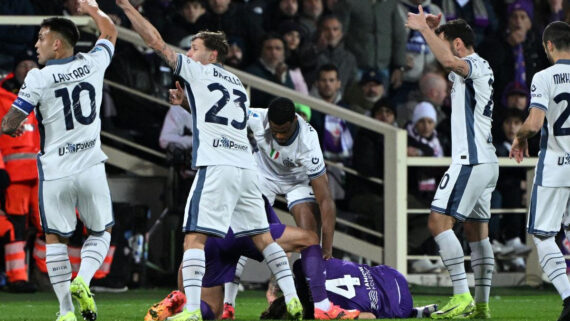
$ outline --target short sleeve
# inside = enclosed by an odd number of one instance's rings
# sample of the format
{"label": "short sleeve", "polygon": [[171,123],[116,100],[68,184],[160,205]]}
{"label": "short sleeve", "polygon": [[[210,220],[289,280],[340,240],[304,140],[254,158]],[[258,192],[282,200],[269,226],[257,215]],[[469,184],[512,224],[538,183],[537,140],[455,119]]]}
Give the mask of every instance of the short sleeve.
{"label": "short sleeve", "polygon": [[188,82],[192,81],[202,73],[204,66],[200,63],[194,61],[188,57],[182,54],[177,54],[177,60],[175,69],[174,74],[181,77]]}
{"label": "short sleeve", "polygon": [[112,57],[114,53],[114,45],[109,41],[105,39],[98,39],[93,48],[88,54],[90,56],[94,58],[98,63],[106,68],[111,62]]}
{"label": "short sleeve", "polygon": [[33,111],[33,110],[38,104],[40,100],[42,91],[42,82],[41,71],[37,68],[29,71],[22,85],[18,94],[18,98],[14,101],[13,106],[17,108],[27,114]]}
{"label": "short sleeve", "polygon": [[469,71],[465,79],[476,79],[488,74],[491,70],[490,66],[489,65],[485,60],[475,57],[471,56],[466,56],[468,57],[461,58],[468,63],[469,67]]}
{"label": "short sleeve", "polygon": [[326,173],[326,169],[323,156],[316,131],[311,127],[309,127],[308,135],[304,138],[304,149],[303,153],[301,157],[301,161],[303,165],[310,180],[316,179]]}
{"label": "short sleeve", "polygon": [[547,111],[549,102],[548,97],[549,97],[548,92],[548,83],[544,76],[544,73],[538,72],[540,73],[535,74],[532,81],[531,90],[531,97],[530,101],[529,108],[538,108]]}

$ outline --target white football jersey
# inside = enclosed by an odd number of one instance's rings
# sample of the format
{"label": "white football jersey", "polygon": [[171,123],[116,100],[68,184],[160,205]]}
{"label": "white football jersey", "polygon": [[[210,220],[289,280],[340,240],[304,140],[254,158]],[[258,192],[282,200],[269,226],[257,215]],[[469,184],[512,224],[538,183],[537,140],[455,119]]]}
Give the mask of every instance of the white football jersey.
{"label": "white football jersey", "polygon": [[546,117],[541,132],[539,159],[536,168],[535,183],[540,186],[553,187],[565,187],[570,186],[570,103],[570,60],[558,60],[556,64],[535,74],[532,81],[530,108],[538,108],[546,111]]}
{"label": "white football jersey", "polygon": [[250,169],[257,169],[252,153],[251,147],[247,137],[247,116],[249,112],[249,98],[245,89],[238,77],[217,64],[204,65],[178,53],[176,67],[174,73],[184,79],[186,95],[190,106],[193,122],[193,152],[192,167],[196,168],[201,166],[218,165],[226,165]]}
{"label": "white football jersey", "polygon": [[300,116],[296,115],[299,124],[296,131],[286,144],[281,145],[274,140],[269,126],[268,113],[267,109],[252,108],[248,121],[248,125],[253,133],[256,145],[256,159],[261,175],[265,178],[285,184],[293,185],[305,182],[309,179],[314,179],[324,174],[326,170],[317,132]]}
{"label": "white football jersey", "polygon": [[467,165],[486,163],[498,163],[491,135],[493,103],[493,72],[486,60],[474,53],[463,58],[470,66],[469,74],[464,78],[454,72],[449,73],[449,80],[453,82],[451,93],[451,101],[452,111],[451,118],[452,132],[452,163]]}
{"label": "white football jersey", "polygon": [[29,114],[35,107],[40,135],[40,152],[38,158],[38,171],[41,180],[52,180],[72,175],[107,159],[106,155],[102,152],[100,138],[101,124],[99,114],[102,97],[104,74],[106,69],[110,63],[114,50],[113,44],[107,40],[97,40],[95,47],[88,53],[81,53],[68,58],[47,61],[45,67],[41,69],[31,69],[27,75],[13,106]]}

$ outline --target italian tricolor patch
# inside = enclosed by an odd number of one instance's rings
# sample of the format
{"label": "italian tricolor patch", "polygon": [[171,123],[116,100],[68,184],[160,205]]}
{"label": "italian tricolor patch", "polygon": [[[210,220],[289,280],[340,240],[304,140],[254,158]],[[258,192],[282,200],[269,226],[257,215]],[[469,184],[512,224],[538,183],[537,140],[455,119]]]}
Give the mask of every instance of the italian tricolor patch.
{"label": "italian tricolor patch", "polygon": [[279,152],[272,148],[269,156],[273,159],[277,159],[279,156]]}

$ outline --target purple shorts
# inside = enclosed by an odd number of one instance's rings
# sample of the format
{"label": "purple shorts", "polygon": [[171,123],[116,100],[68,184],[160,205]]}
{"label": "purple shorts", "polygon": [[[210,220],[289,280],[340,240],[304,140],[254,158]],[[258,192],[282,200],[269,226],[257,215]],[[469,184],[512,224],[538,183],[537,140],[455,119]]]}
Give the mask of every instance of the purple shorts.
{"label": "purple shorts", "polygon": [[[264,259],[263,255],[258,251],[250,237],[242,237],[236,238],[231,229],[223,239],[217,238],[208,238],[205,248],[206,264],[206,269],[202,284],[205,287],[211,287],[221,285],[227,282],[233,281],[235,273],[236,266],[241,255],[260,262]],[[270,232],[274,240],[280,238],[284,232],[286,226],[283,224],[270,224]]]}

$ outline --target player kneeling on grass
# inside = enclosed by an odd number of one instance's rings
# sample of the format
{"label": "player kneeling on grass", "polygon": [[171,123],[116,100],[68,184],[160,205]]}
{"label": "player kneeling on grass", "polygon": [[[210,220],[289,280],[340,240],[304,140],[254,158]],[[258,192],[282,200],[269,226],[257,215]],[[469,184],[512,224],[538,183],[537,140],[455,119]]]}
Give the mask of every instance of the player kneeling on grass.
{"label": "player kneeling on grass", "polygon": [[[413,300],[408,288],[408,284],[404,276],[396,270],[390,267],[381,265],[372,267],[364,264],[358,264],[332,258],[325,261],[326,273],[326,290],[330,300],[341,307],[347,309],[356,309],[361,311],[358,319],[409,318],[418,318],[429,317],[431,313],[438,309],[436,304],[426,306],[413,308]],[[313,302],[307,290],[306,276],[299,261],[296,261],[293,266],[293,272],[295,276],[295,284],[305,311],[304,319],[313,319],[312,308]],[[283,319],[286,315],[286,308],[283,297],[278,297],[261,315],[260,319]]]}
{"label": "player kneeling on grass", "polygon": [[[224,283],[230,282],[234,279],[235,271],[241,256],[253,259],[261,262],[264,258],[249,238],[236,238],[231,229],[224,239],[210,238],[206,243],[205,249],[206,267],[201,294],[201,311],[204,320],[220,319],[223,311]],[[280,222],[268,201],[264,198],[266,212],[270,226],[271,237],[287,252],[300,251],[319,245],[319,240],[316,233],[296,227],[286,226]],[[325,270],[325,262],[322,258],[320,251],[316,251],[315,255],[305,255],[299,264],[300,268],[309,280],[309,287],[313,296],[322,296],[327,297],[324,274]],[[156,320],[164,320],[183,308],[185,298],[181,292],[175,290],[162,301],[152,306],[145,317],[145,321]],[[356,319],[361,313],[357,310],[345,310],[330,302],[329,311],[324,311],[317,308],[310,310],[315,319]],[[182,289],[181,276],[179,272],[179,288]]]}

